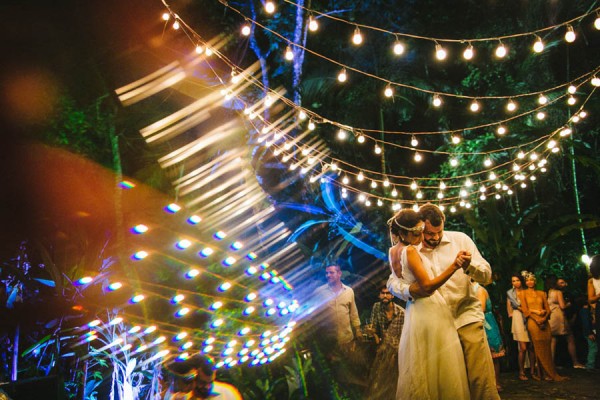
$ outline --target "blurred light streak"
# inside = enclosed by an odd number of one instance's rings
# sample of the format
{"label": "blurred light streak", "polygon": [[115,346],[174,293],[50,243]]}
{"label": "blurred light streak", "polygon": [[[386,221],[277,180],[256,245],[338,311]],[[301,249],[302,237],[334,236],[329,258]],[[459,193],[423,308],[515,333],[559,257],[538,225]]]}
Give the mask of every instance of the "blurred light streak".
{"label": "blurred light streak", "polygon": [[209,146],[225,139],[235,133],[239,131],[239,126],[236,125],[235,121],[232,121],[220,127],[213,130],[202,137],[162,157],[158,160],[162,168],[164,168],[172,166],[188,158]]}

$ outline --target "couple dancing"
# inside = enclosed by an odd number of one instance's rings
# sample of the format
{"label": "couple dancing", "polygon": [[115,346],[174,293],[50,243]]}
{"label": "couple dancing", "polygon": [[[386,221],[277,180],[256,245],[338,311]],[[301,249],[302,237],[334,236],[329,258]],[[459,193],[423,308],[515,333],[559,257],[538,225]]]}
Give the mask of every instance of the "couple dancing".
{"label": "couple dancing", "polygon": [[416,212],[410,209],[403,209],[388,221],[393,246],[389,253],[392,270],[387,286],[390,292],[407,302],[404,325],[399,347],[399,375],[396,399],[454,399],[499,399],[491,354],[485,336],[483,323],[484,315],[470,280],[485,284],[491,282],[491,267],[480,254],[472,240],[461,232],[444,231],[445,216],[439,208],[432,204],[425,204]]}

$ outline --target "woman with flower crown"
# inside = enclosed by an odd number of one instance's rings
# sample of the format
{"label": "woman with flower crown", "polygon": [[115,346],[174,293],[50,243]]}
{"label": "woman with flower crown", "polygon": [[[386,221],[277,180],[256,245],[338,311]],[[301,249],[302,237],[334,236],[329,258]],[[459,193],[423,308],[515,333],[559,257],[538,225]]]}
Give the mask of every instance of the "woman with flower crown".
{"label": "woman with flower crown", "polygon": [[393,244],[390,250],[390,262],[393,274],[404,279],[408,283],[417,283],[421,291],[426,292],[429,296],[408,301],[406,306],[405,321],[399,345],[399,374],[396,399],[444,399],[461,400],[470,398],[469,389],[463,352],[450,310],[438,289],[460,268],[464,260],[470,256],[465,250],[458,253],[454,262],[439,275],[434,278],[432,268],[427,259],[421,257],[416,247],[421,243],[423,236],[424,222],[418,213],[410,209],[403,209],[388,221]]}
{"label": "woman with flower crown", "polygon": [[550,315],[550,310],[545,291],[535,290],[536,278],[534,274],[523,270],[522,275],[524,276],[526,289],[519,292],[523,316],[527,318],[527,328],[534,347],[536,358],[538,362],[539,374],[532,377],[537,380],[543,379],[553,381],[561,381],[567,379],[556,372],[551,350],[551,331],[548,323],[548,319]]}

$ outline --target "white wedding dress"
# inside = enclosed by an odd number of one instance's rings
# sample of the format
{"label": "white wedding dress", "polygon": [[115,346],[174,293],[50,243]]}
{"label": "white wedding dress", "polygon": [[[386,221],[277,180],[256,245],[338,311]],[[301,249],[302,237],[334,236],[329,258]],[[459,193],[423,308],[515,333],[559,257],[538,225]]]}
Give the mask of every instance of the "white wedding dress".
{"label": "white wedding dress", "polygon": [[[436,400],[441,399],[456,400],[469,399],[469,389],[463,352],[450,310],[439,291],[435,291],[431,296],[410,301],[406,304],[405,320],[399,346],[399,375],[396,399],[401,400]],[[408,266],[406,251],[404,247],[401,257],[403,279],[409,284],[416,281]],[[429,261],[421,256],[423,266],[430,278],[433,278],[433,272]]]}

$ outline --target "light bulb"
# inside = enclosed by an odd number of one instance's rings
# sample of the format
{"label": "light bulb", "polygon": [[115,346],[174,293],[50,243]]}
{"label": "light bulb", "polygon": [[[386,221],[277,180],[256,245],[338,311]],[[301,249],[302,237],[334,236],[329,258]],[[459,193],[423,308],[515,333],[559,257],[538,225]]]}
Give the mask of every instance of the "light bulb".
{"label": "light bulb", "polygon": [[436,44],[436,51],[435,55],[438,60],[445,60],[447,56],[447,52],[445,50],[440,44]]}
{"label": "light bulb", "polygon": [[339,82],[346,82],[347,78],[346,70],[345,68],[341,70],[337,78]]}
{"label": "light bulb", "polygon": [[314,122],[312,121],[310,121],[308,125],[308,129],[312,131],[313,130],[317,127],[316,126]]}
{"label": "light bulb", "polygon": [[505,127],[501,125],[499,126],[498,126],[497,130],[497,134],[500,135],[504,135],[506,132],[507,131]]}
{"label": "light bulb", "polygon": [[404,46],[400,41],[396,41],[393,46],[393,53],[396,55],[402,55],[404,52]]}
{"label": "light bulb", "polygon": [[389,85],[387,85],[384,91],[385,98],[386,97],[392,97],[394,93],[393,88]]}
{"label": "light bulb", "polygon": [[523,159],[525,157],[525,153],[523,151],[519,151],[517,155],[518,160],[519,159]]}
{"label": "light bulb", "polygon": [[381,154],[382,152],[382,150],[380,146],[376,145],[375,144],[374,150],[375,154]]}
{"label": "light bulb", "polygon": [[418,186],[416,182],[414,181],[412,181],[410,186],[411,190],[417,190]]}
{"label": "light bulb", "polygon": [[478,112],[480,110],[480,106],[477,100],[473,100],[473,101],[470,105],[470,107],[469,107],[472,112]]}
{"label": "light bulb", "polygon": [[[435,107],[440,107],[442,104],[442,100],[440,96],[436,94],[435,94],[432,99],[432,105]],[[597,79],[600,81],[600,79],[599,78],[595,78]],[[600,82],[598,83],[600,84]]]}
{"label": "light bulb", "polygon": [[362,143],[361,144],[365,142],[365,138],[362,134],[358,136],[357,139],[358,143]]}
{"label": "light bulb", "polygon": [[398,195],[398,193],[396,189],[394,188],[391,193],[391,194],[393,197],[397,197]]}
{"label": "light bulb", "polygon": [[175,20],[175,21],[172,26],[172,27],[174,30],[178,30],[180,28],[180,24],[179,21]]}
{"label": "light bulb", "polygon": [[370,186],[374,189],[377,188],[378,185],[376,181],[372,181]]}
{"label": "light bulb", "polygon": [[300,111],[298,114],[298,118],[301,120],[305,120],[307,117],[307,115],[305,111],[301,110]]}
{"label": "light bulb", "polygon": [[209,57],[214,53],[212,49],[213,48],[208,47],[207,46],[205,50],[205,54],[208,58]]}
{"label": "light bulb", "polygon": [[569,85],[567,89],[567,92],[570,94],[575,94],[577,90],[577,87],[573,85]]}
{"label": "light bulb", "polygon": [[294,59],[294,55],[292,50],[288,45],[285,52],[285,59],[289,61],[293,60]]}
{"label": "light bulb", "polygon": [[446,184],[442,181],[439,186],[440,190],[444,190],[446,188]]}
{"label": "light bulb", "polygon": [[244,24],[241,30],[242,35],[247,36],[249,36],[251,32],[251,28],[250,25],[246,24]]}
{"label": "light bulb", "polygon": [[363,38],[359,28],[357,27],[356,26],[352,39],[353,44],[358,45],[362,44],[363,40]]}
{"label": "light bulb", "polygon": [[533,51],[537,53],[541,53],[544,49],[544,44],[541,38],[539,37],[537,37],[537,39],[534,43],[533,47]]}
{"label": "light bulb", "polygon": [[349,183],[349,178],[346,176],[344,176],[343,180],[342,178],[342,183],[346,185]]}
{"label": "light bulb", "polygon": [[496,57],[501,58],[505,57],[507,53],[507,50],[505,46],[500,41],[500,43],[496,49],[495,52]]}
{"label": "light bulb", "polygon": [[269,14],[271,14],[275,12],[275,4],[271,1],[267,1],[265,4],[265,11]]}
{"label": "light bulb", "polygon": [[195,48],[195,52],[198,54],[202,54],[204,50],[204,49],[201,45],[197,45]]}
{"label": "light bulb", "polygon": [[345,140],[347,137],[348,136],[346,131],[342,129],[341,128],[338,132],[338,136],[337,134],[338,139],[343,140]]}
{"label": "light bulb", "polygon": [[357,176],[357,180],[359,181],[363,181],[364,179],[364,175],[361,170]]}
{"label": "light bulb", "polygon": [[566,42],[571,43],[575,41],[576,37],[575,31],[571,25],[567,25],[567,30],[565,34],[565,41],[568,41]]}
{"label": "light bulb", "polygon": [[458,160],[456,158],[452,158],[451,160],[450,158],[450,164],[453,168],[454,167],[458,166]]}
{"label": "light bulb", "polygon": [[570,135],[572,132],[572,130],[568,127],[564,127],[559,133],[560,136],[563,137]]}
{"label": "light bulb", "polygon": [[546,115],[544,112],[541,111],[536,114],[536,118],[539,120],[541,120],[545,119]]}
{"label": "light bulb", "polygon": [[310,31],[317,31],[319,26],[318,23],[314,17],[310,16],[309,19],[308,27]]}
{"label": "light bulb", "polygon": [[170,14],[166,12],[162,14],[162,18],[164,21],[168,21],[170,18]]}
{"label": "light bulb", "polygon": [[596,87],[600,87],[600,78],[599,78],[596,76],[595,76],[590,80],[592,81],[590,81],[592,85]]}
{"label": "light bulb", "polygon": [[540,105],[544,105],[547,104],[548,100],[546,96],[544,94],[540,94],[539,99],[538,97],[538,102]]}
{"label": "light bulb", "polygon": [[384,188],[385,187],[389,187],[390,183],[388,178],[386,178],[383,183]]}
{"label": "light bulb", "polygon": [[453,144],[458,144],[462,141],[461,140],[460,136],[456,135],[452,135],[452,136],[451,140]]}
{"label": "light bulb", "polygon": [[512,112],[513,112],[517,109],[517,105],[512,99],[507,103],[506,107],[507,111]]}
{"label": "light bulb", "polygon": [[594,25],[595,29],[600,30],[600,15],[598,15],[594,21]]}
{"label": "light bulb", "polygon": [[570,105],[575,105],[576,103],[576,98],[572,96],[569,96],[567,102]]}
{"label": "light bulb", "polygon": [[467,60],[471,60],[473,58],[474,54],[474,50],[472,45],[470,44],[469,44],[463,53],[463,58]]}
{"label": "light bulb", "polygon": [[490,167],[492,164],[492,160],[488,158],[487,157],[484,161],[484,166],[486,167]]}
{"label": "light bulb", "polygon": [[495,173],[494,172],[490,172],[489,177],[490,180],[495,180],[497,178]]}
{"label": "light bulb", "polygon": [[420,162],[422,159],[422,157],[420,153],[416,152],[414,156],[414,160],[417,162]]}
{"label": "light bulb", "polygon": [[419,143],[416,137],[414,136],[412,136],[411,141],[411,146],[414,147],[418,146],[418,142]]}

